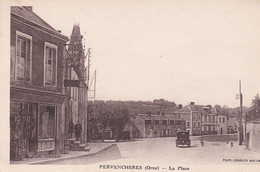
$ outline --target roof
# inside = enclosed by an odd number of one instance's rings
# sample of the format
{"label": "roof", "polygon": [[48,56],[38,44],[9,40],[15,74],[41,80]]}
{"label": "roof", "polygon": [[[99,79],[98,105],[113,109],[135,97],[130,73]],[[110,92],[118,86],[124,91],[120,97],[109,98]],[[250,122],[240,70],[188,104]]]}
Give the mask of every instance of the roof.
{"label": "roof", "polygon": [[153,115],[143,114],[139,114],[135,117],[139,117],[143,119],[144,120],[183,120],[183,119],[174,115],[164,115],[166,116],[162,115]]}
{"label": "roof", "polygon": [[11,14],[12,14],[18,17],[22,20],[28,21],[35,25],[39,26],[42,30],[46,30],[68,41],[68,37],[67,37],[63,35],[57,30],[55,29],[40,17],[35,13],[32,11],[32,7],[26,6],[12,6],[11,9]]}
{"label": "roof", "polygon": [[208,112],[202,108],[205,106],[201,105],[186,105],[186,106],[176,111],[175,113],[188,113],[195,112],[199,112],[203,114],[208,114]]}
{"label": "roof", "polygon": [[80,32],[80,28],[79,24],[77,24],[75,23],[73,27],[72,33],[70,37],[70,40],[69,51],[83,51],[82,42],[82,36]]}

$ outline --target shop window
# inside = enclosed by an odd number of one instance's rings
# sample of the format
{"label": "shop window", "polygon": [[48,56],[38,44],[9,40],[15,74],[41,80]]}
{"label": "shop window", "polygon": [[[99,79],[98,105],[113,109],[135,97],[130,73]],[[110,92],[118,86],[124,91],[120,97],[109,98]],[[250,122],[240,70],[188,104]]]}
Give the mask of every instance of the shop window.
{"label": "shop window", "polygon": [[39,124],[39,138],[42,139],[47,139],[54,138],[55,124],[55,107],[53,106],[40,106]]}

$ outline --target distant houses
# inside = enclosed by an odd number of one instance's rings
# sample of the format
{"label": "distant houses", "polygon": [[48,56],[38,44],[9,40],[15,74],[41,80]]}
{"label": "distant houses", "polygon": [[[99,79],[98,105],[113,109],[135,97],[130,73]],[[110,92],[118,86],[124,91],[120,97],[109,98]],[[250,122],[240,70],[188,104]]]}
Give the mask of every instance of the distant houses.
{"label": "distant houses", "polygon": [[191,103],[183,107],[182,107],[174,113],[176,117],[177,116],[185,120],[186,124],[186,130],[190,132],[191,135],[200,135],[217,134],[221,134],[236,133],[237,131],[237,127],[236,123],[238,122],[238,118],[231,118],[229,123],[228,114],[228,110],[224,109],[217,105],[213,107],[209,105],[203,106],[205,105],[196,105],[195,102],[191,102]]}
{"label": "distant houses", "polygon": [[138,114],[135,118],[131,119],[131,120],[136,127],[139,131],[139,137],[143,138],[156,137],[163,137],[176,136],[177,131],[179,130],[181,131],[186,130],[185,122],[186,121],[181,118],[173,115],[166,115],[164,114],[160,115]]}

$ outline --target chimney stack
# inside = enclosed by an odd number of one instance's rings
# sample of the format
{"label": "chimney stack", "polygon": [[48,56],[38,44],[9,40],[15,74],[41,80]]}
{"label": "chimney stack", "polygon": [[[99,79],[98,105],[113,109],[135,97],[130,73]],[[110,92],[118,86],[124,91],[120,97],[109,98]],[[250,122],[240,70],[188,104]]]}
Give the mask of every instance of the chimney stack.
{"label": "chimney stack", "polygon": [[177,106],[181,109],[183,107],[182,104],[180,104]]}
{"label": "chimney stack", "polygon": [[190,105],[195,105],[195,102],[190,102]]}

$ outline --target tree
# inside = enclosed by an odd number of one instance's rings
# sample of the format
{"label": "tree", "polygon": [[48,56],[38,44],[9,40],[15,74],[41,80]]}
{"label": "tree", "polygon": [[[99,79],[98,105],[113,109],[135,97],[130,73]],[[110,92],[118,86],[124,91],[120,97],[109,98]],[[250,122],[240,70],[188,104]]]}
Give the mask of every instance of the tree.
{"label": "tree", "polygon": [[248,121],[252,121],[259,120],[260,118],[260,99],[259,94],[257,94],[252,101],[251,106],[249,109],[248,113],[247,111],[246,120]]}

